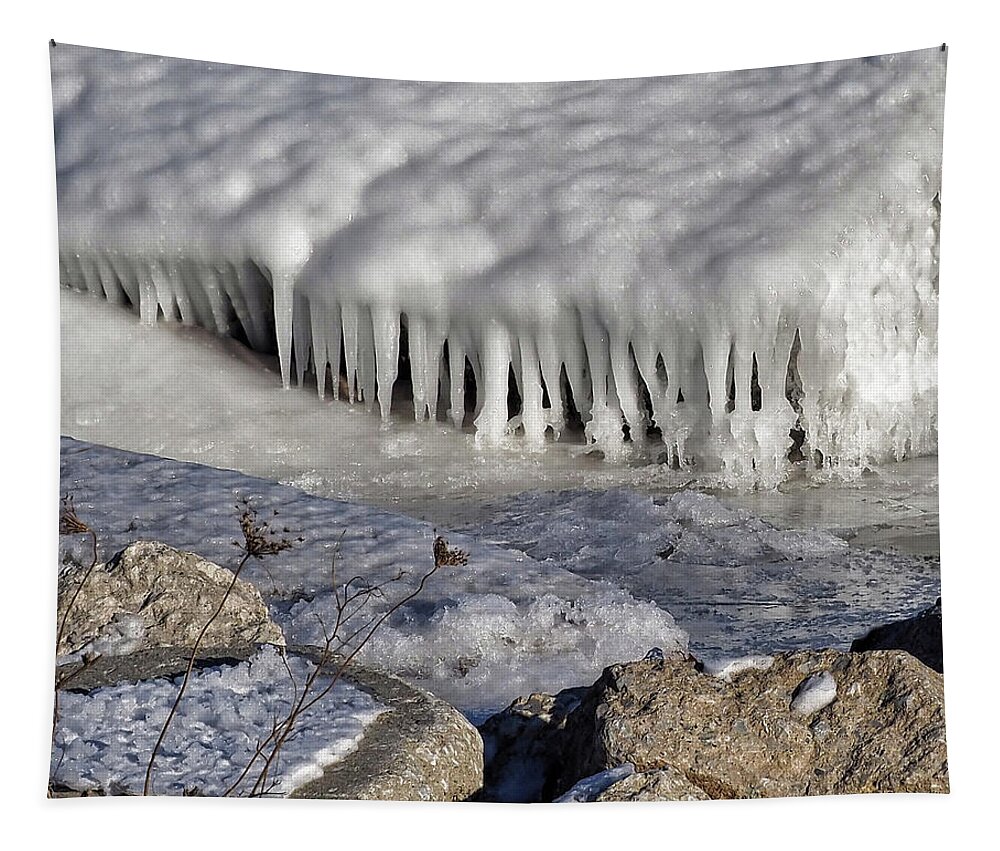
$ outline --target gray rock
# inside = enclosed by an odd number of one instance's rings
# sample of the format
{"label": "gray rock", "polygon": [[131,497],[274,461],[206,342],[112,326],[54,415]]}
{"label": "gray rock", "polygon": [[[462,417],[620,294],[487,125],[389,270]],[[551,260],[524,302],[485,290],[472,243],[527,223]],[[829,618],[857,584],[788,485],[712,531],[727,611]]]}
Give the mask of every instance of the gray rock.
{"label": "gray rock", "polygon": [[[484,775],[483,742],[475,727],[458,711],[433,695],[386,674],[352,664],[348,672],[348,680],[393,710],[378,717],[366,731],[358,749],[326,769],[323,777],[296,790],[292,798],[329,798],[361,800],[426,801],[463,801],[477,797],[482,788]],[[317,662],[319,652],[296,648]]]}
{"label": "gray rock", "polygon": [[[158,542],[142,541],[132,544],[92,571],[72,605],[57,653],[62,656],[88,651],[103,655],[121,655],[159,646],[192,647],[205,624],[216,610],[233,578],[233,573],[194,554],[180,551]],[[253,585],[238,578],[222,610],[208,630],[201,644],[205,648],[268,643],[282,646],[286,643],[280,628],[271,619],[261,595]],[[71,601],[84,578],[85,568],[77,565],[64,571],[59,578],[58,623],[62,622]]]}
{"label": "gray rock", "polygon": [[[459,801],[476,797],[483,784],[483,743],[476,730],[457,710],[435,697],[396,678],[352,663],[343,678],[371,695],[390,710],[378,716],[367,729],[357,748],[342,760],[327,767],[322,777],[295,790],[291,797],[345,799]],[[58,675],[65,687],[81,692],[123,682],[182,675],[190,657],[183,649],[159,647],[124,656],[99,658],[84,665],[63,666]],[[240,663],[251,657],[257,648],[243,646],[199,651],[197,667]],[[317,648],[293,647],[286,652],[307,657],[316,664],[322,660]],[[64,794],[57,789],[53,796]]]}
{"label": "gray rock", "polygon": [[[693,660],[647,660],[609,667],[566,720],[558,744],[564,766],[554,786],[561,793],[580,779],[630,761],[640,773],[672,770],[713,799],[902,791],[948,792],[942,677],[906,653],[886,651],[857,654],[822,651],[778,655],[767,670],[746,669],[727,681],[704,674]],[[807,713],[792,712],[793,695],[811,676],[825,699]],[[642,794],[652,796],[659,781],[649,778]]]}
{"label": "gray rock", "polygon": [[902,650],[909,653],[939,673],[943,673],[943,656],[941,600],[939,597],[934,605],[912,617],[874,628],[863,638],[855,640],[851,647],[851,652],[863,652],[873,650]]}

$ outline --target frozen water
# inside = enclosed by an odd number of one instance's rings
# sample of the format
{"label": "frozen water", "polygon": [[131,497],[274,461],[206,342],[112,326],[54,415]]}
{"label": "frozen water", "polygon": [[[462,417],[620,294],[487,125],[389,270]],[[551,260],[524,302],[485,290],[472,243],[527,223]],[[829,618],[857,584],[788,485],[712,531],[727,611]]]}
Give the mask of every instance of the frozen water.
{"label": "frozen water", "polygon": [[[223,795],[233,785],[235,794],[248,794],[264,765],[259,760],[243,781],[239,779],[254,757],[258,743],[268,740],[274,722],[285,720],[315,666],[297,656],[282,660],[274,648],[264,648],[246,663],[198,670],[193,673],[153,769],[155,793],[181,795],[187,791],[210,796]],[[108,792],[142,793],[149,757],[181,685],[180,677],[119,684],[83,693],[61,692],[52,756],[52,779],[78,791],[98,789]],[[295,788],[321,776],[324,768],[352,752],[363,736],[365,727],[387,708],[347,682],[339,682],[313,706],[302,712],[268,775],[266,790],[271,795],[289,795]],[[331,680],[323,676],[317,678],[310,693],[318,696]]]}
{"label": "frozen water", "polygon": [[566,569],[583,576],[607,579],[640,599],[648,599],[669,610],[690,636],[692,652],[701,659],[715,660],[806,647],[846,647],[873,625],[912,614],[939,596],[940,580],[938,558],[855,548],[831,532],[809,528],[782,530],[743,508],[729,507],[715,496],[687,490],[656,496],[623,489],[530,492],[498,500],[464,531],[500,545],[520,549],[544,565]]}
{"label": "frozen water", "polygon": [[529,451],[549,446],[579,413],[586,442],[607,457],[626,458],[653,438],[667,462],[716,471],[730,484],[775,484],[788,474],[792,427],[805,431],[804,458],[847,473],[874,461],[933,452],[936,445],[937,238],[945,55],[935,49],[872,59],[686,77],[509,85],[402,82],[297,74],[61,46],[52,55],[59,199],[61,278],[66,285],[136,309],[144,323],[173,319],[244,339],[258,350],[277,349],[284,386],[312,371],[321,395],[341,392],[390,417],[401,363],[409,371],[404,400],[413,417],[473,422],[479,446],[517,442]]}
{"label": "frozen water", "polygon": [[790,707],[791,713],[803,716],[807,716],[828,706],[835,700],[837,692],[837,685],[835,680],[829,672],[823,671],[811,675],[802,682],[794,692]]}
{"label": "frozen water", "polygon": [[[367,506],[313,497],[291,487],[233,472],[63,440],[61,475],[63,493],[72,494],[78,514],[97,531],[103,558],[137,539],[157,539],[229,567],[238,553],[232,542],[240,537],[236,501],[248,497],[265,518],[276,509],[275,526],[301,542],[271,559],[249,561],[241,576],[257,585],[290,643],[321,643],[336,620],[333,567],[335,561],[338,587],[355,576],[373,584],[388,582],[383,594],[339,632],[342,638],[363,625],[365,612],[378,614],[417,588],[418,580],[434,566],[433,543],[438,533],[470,554],[467,566],[441,568],[426,584],[422,593],[383,625],[357,658],[360,662],[408,677],[477,719],[500,709],[519,695],[594,682],[606,665],[643,656],[651,646],[684,651],[688,637],[667,611],[598,578],[592,579],[537,561],[519,550],[499,547],[395,513]],[[72,538],[62,538],[63,559],[72,559],[77,545]]]}

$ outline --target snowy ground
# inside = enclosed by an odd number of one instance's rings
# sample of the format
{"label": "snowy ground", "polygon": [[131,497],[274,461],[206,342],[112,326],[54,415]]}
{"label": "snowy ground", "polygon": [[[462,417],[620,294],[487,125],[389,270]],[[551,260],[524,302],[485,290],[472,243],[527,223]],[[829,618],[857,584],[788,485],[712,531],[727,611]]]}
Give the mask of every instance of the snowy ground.
{"label": "snowy ground", "polygon": [[[154,791],[158,794],[199,794],[211,796],[248,794],[263,770],[263,760],[253,761],[259,744],[271,735],[275,721],[284,721],[315,666],[300,658],[289,657],[286,665],[274,648],[265,648],[246,663],[200,669],[193,674],[154,766]],[[84,694],[62,692],[52,754],[52,780],[78,791],[100,789],[104,792],[142,794],[149,757],[177,694],[181,677],[103,687]],[[340,681],[325,696],[299,716],[290,735],[275,760],[261,791],[282,797],[322,774],[324,768],[352,752],[363,736],[365,727],[386,709],[365,693],[351,685]],[[329,677],[317,677],[311,693],[318,696],[329,683]]]}

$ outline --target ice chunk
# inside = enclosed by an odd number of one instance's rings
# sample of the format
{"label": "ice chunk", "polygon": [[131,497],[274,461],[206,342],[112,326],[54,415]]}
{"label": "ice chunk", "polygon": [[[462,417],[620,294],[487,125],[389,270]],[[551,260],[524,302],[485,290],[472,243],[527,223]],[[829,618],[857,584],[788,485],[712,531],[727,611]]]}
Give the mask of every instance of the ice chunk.
{"label": "ice chunk", "polygon": [[802,716],[807,716],[824,708],[829,705],[835,700],[837,692],[836,679],[828,672],[824,671],[810,675],[798,686],[793,694],[790,709],[792,713]]}
{"label": "ice chunk", "polygon": [[578,781],[574,786],[561,796],[555,799],[554,803],[587,802],[594,802],[599,795],[615,783],[626,778],[635,772],[635,766],[629,762]]}

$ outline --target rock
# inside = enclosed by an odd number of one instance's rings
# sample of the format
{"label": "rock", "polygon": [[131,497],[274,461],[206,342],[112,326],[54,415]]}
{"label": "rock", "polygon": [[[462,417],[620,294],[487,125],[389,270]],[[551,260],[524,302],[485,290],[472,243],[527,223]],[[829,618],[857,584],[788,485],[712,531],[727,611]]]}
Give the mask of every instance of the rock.
{"label": "rock", "polygon": [[488,801],[521,803],[551,801],[555,796],[553,782],[561,763],[559,740],[569,713],[578,706],[587,687],[564,690],[556,695],[536,694],[516,699],[505,710],[491,717],[479,727],[485,750],[485,768],[483,800]]}
{"label": "rock", "polygon": [[[553,786],[561,793],[583,778],[628,762],[641,774],[669,770],[670,777],[636,777],[636,793],[651,798],[660,785],[668,796],[686,788],[680,777],[714,799],[899,791],[948,792],[942,677],[906,653],[895,651],[845,654],[831,650],[777,655],[769,669],[746,669],[726,681],[703,673],[693,659],[646,660],[609,667],[565,721],[558,745],[564,766]],[[806,706],[792,704],[802,694],[811,695]],[[632,794],[630,785],[607,794]]]}
{"label": "rock", "polygon": [[[464,801],[478,796],[483,786],[484,771],[483,742],[475,727],[456,709],[433,695],[386,674],[352,664],[348,672],[349,681],[368,692],[393,711],[379,716],[366,731],[358,749],[326,769],[323,777],[296,790],[291,797],[407,801]],[[318,661],[318,651],[307,651],[312,659]]]}
{"label": "rock", "polygon": [[[396,678],[352,663],[343,675],[345,680],[365,691],[389,709],[370,724],[356,749],[325,769],[323,776],[294,790],[292,798],[459,801],[477,797],[483,783],[483,743],[475,728],[454,708],[435,697]],[[183,674],[190,656],[181,648],[159,647],[124,656],[99,658],[83,666],[76,664],[60,669],[60,679],[76,692],[114,684]],[[198,651],[197,667],[239,663],[253,656],[256,648],[244,646]],[[294,647],[286,651],[291,655],[302,655],[317,663],[322,659],[317,648]]]}
{"label": "rock", "polygon": [[[211,618],[232,580],[233,573],[198,556],[152,541],[140,541],[131,545],[93,570],[72,606],[57,654],[63,656],[88,651],[103,655],[121,655],[157,646],[192,647],[205,623]],[[269,643],[283,646],[285,642],[281,629],[271,620],[266,606],[255,586],[238,579],[219,615],[212,624],[201,643],[204,648]],[[77,566],[64,571],[60,579],[57,623],[61,623],[69,605],[84,576],[85,568]]]}
{"label": "rock", "polygon": [[909,653],[939,673],[943,673],[942,625],[941,601],[939,597],[934,605],[912,617],[874,628],[864,637],[854,641],[851,647],[851,652],[862,652],[872,650],[902,650]]}
{"label": "rock", "polygon": [[595,799],[599,802],[651,801],[676,801],[709,800],[709,796],[700,788],[693,783],[681,772],[672,766],[667,766],[662,769],[646,772],[634,773],[609,787]]}

